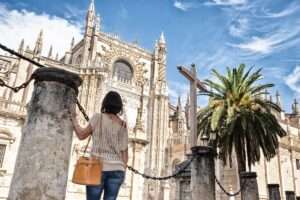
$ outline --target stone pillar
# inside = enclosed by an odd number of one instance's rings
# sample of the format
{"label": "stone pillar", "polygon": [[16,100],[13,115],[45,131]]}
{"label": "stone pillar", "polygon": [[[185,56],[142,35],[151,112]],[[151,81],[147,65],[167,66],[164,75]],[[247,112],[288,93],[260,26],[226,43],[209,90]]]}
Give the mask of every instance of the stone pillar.
{"label": "stone pillar", "polygon": [[279,184],[268,184],[269,198],[271,200],[279,200],[281,199],[280,194],[279,188]]}
{"label": "stone pillar", "polygon": [[8,200],[64,200],[66,192],[68,169],[72,140],[73,128],[70,119],[69,109],[71,104],[75,102],[78,91],[78,87],[81,83],[81,79],[75,74],[60,69],[52,68],[40,68],[34,72],[35,81],[33,93],[27,109],[28,113],[22,132],[22,136],[16,163],[13,178],[11,184]]}
{"label": "stone pillar", "polygon": [[[191,181],[191,170],[190,166],[186,168],[188,169],[183,170],[185,171],[179,175],[175,177],[176,179],[176,194],[174,200],[191,200],[191,189],[190,185]],[[175,166],[176,171],[177,170],[180,169],[184,166],[185,166],[188,161],[185,161]],[[188,157],[190,157],[189,155]]]}
{"label": "stone pillar", "polygon": [[[148,142],[140,139],[132,139],[133,148],[132,163],[133,168],[138,169],[138,170],[143,172],[144,170],[142,163],[144,163],[144,150],[145,146],[147,143]],[[134,174],[134,173],[130,171],[131,174],[131,182],[130,187],[131,185],[130,192],[130,200],[143,199],[144,182],[145,180],[142,176]],[[129,171],[127,172],[128,174],[129,172]]]}
{"label": "stone pillar", "polygon": [[191,148],[193,155],[197,156],[192,163],[191,168],[191,181],[192,199],[195,200],[199,199],[204,200],[214,200],[215,198],[215,175],[214,156],[215,152],[213,148],[208,146],[197,146]]}
{"label": "stone pillar", "polygon": [[285,192],[286,196],[286,200],[295,200],[296,199],[295,196],[295,192],[293,191],[287,191]]}
{"label": "stone pillar", "polygon": [[254,172],[241,172],[240,176],[241,180],[241,186],[242,190],[241,192],[242,198],[240,199],[245,200],[257,200],[259,199],[258,190],[258,186],[256,177],[257,177],[256,173]]}

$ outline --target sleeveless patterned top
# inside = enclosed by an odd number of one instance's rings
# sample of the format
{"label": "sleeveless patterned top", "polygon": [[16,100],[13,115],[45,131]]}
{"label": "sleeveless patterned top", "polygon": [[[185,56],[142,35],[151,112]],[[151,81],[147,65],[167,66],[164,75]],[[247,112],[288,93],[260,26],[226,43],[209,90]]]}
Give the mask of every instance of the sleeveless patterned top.
{"label": "sleeveless patterned top", "polygon": [[97,113],[93,115],[90,121],[91,126],[93,131],[92,136],[92,142],[93,140],[91,155],[100,158],[103,162],[103,171],[111,171],[120,170],[124,171],[125,170],[123,161],[121,159],[121,151],[127,150],[128,146],[128,131],[125,123],[122,125],[117,122],[112,120],[107,114],[103,113]]}

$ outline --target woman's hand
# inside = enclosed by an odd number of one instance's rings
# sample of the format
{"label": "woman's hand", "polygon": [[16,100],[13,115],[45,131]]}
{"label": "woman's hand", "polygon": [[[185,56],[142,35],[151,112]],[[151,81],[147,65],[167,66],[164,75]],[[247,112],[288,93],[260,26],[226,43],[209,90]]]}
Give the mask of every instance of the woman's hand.
{"label": "woman's hand", "polygon": [[80,140],[84,140],[86,138],[90,135],[92,134],[92,128],[90,124],[88,124],[88,126],[84,128],[80,126],[77,119],[76,110],[76,104],[72,104],[70,107],[70,116],[74,130],[77,136]]}
{"label": "woman's hand", "polygon": [[76,121],[77,114],[76,113],[76,104],[75,103],[71,105],[70,108],[70,115],[72,122],[75,121]]}

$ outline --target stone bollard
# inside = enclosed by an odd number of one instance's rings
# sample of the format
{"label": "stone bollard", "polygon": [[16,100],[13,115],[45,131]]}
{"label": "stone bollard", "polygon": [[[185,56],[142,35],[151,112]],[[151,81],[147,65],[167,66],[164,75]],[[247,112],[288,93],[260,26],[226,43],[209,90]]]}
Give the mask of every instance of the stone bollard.
{"label": "stone bollard", "polygon": [[191,168],[191,184],[192,196],[192,200],[214,200],[215,198],[215,173],[214,156],[215,152],[213,148],[208,146],[197,146],[191,148],[193,155],[197,156],[192,163]]}
{"label": "stone bollard", "polygon": [[240,175],[242,191],[241,192],[242,200],[257,200],[259,199],[258,190],[258,186],[256,177],[257,177],[256,173],[254,172],[241,172]]}
{"label": "stone bollard", "polygon": [[[184,172],[179,175],[175,177],[176,183],[176,193],[174,197],[170,199],[175,200],[191,200],[191,185],[190,187],[191,181],[191,168],[189,165],[184,171]],[[175,167],[176,170],[180,169],[187,164],[188,161],[183,161],[185,162],[180,163],[177,165]],[[192,155],[188,155],[188,158],[192,157],[190,156]]]}
{"label": "stone bollard", "polygon": [[60,69],[52,68],[40,68],[34,72],[35,81],[33,93],[27,109],[28,113],[22,132],[22,136],[16,163],[13,177],[9,193],[8,200],[64,200],[66,192],[68,169],[72,140],[73,127],[70,120],[69,109],[71,104],[75,102],[81,80],[78,75]]}
{"label": "stone bollard", "polygon": [[281,199],[280,194],[279,188],[279,184],[268,184],[269,195],[269,199],[272,200],[279,200]]}

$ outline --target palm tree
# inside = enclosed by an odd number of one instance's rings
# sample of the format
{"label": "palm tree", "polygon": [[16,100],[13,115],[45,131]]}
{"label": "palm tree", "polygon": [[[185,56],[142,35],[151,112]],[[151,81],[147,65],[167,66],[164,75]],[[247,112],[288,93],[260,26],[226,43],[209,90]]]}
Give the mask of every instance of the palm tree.
{"label": "palm tree", "polygon": [[245,65],[241,64],[239,67],[231,69],[227,67],[227,74],[224,76],[213,69],[212,72],[217,81],[207,80],[204,81],[207,86],[211,88],[211,91],[202,91],[200,94],[209,96],[209,102],[207,106],[198,112],[198,125],[199,134],[210,137],[210,144],[218,148],[218,154],[220,159],[226,164],[226,162],[232,163],[232,154],[234,149],[236,154],[238,165],[238,172],[246,171],[246,163],[251,172],[251,165],[259,161],[262,153],[264,157],[268,160],[276,155],[276,151],[279,145],[278,138],[286,135],[285,130],[281,127],[276,118],[275,114],[281,111],[280,107],[273,102],[260,98],[264,94],[266,89],[273,87],[273,84],[261,84],[257,82],[262,79],[261,69],[252,73],[252,68],[245,72]]}

